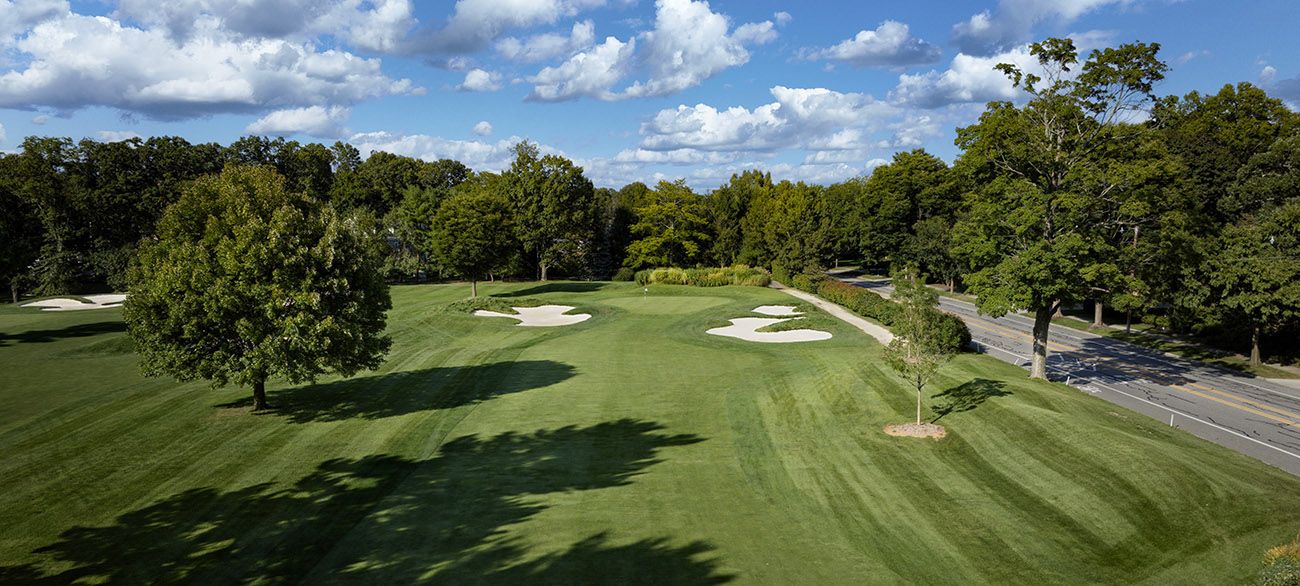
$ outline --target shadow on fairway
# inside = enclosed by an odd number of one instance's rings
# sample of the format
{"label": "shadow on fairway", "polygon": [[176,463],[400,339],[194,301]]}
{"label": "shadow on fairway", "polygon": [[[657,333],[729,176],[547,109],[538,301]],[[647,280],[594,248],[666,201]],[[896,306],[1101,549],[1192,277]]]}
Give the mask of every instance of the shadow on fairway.
{"label": "shadow on fairway", "polygon": [[494,294],[493,297],[524,297],[548,293],[581,293],[598,291],[604,288],[608,283],[596,282],[560,282],[542,284],[525,289],[513,292]]}
{"label": "shadow on fairway", "polygon": [[[503,362],[471,366],[438,368],[363,377],[302,386],[268,392],[269,413],[279,415],[295,423],[303,423],[355,419],[379,419],[423,411],[446,409],[483,402],[499,396],[547,387],[572,377],[576,371],[571,365],[547,360]],[[249,396],[216,406],[225,408],[251,408],[253,399]]]}
{"label": "shadow on fairway", "polygon": [[949,414],[967,411],[974,409],[990,398],[1012,395],[1012,393],[1005,390],[1005,382],[981,378],[977,378],[932,396],[932,398],[946,398],[946,402],[932,408],[936,415],[932,423]]}
{"label": "shadow on fairway", "polygon": [[0,347],[8,346],[12,343],[47,343],[69,338],[85,337],[108,333],[120,333],[126,331],[125,323],[119,320],[108,321],[77,325],[55,330],[33,330],[12,334],[0,332]]}
{"label": "shadow on fairway", "polygon": [[[726,583],[735,577],[719,573],[718,553],[709,543],[661,537],[619,543],[600,531],[571,544],[550,544],[535,550],[510,537],[507,529],[534,517],[547,508],[537,497],[552,493],[594,490],[626,485],[662,459],[661,451],[702,441],[697,435],[667,435],[657,423],[625,419],[586,427],[573,426],[530,433],[506,433],[490,437],[466,436],[445,443],[435,457],[420,462],[388,455],[328,460],[290,486],[266,483],[230,491],[207,488],[186,491],[118,517],[111,526],[70,528],[56,542],[33,551],[42,562],[0,568],[0,582],[55,586],[80,581],[110,584],[281,584],[316,583],[409,584],[424,581],[443,584],[666,584],[700,586]],[[48,563],[61,569],[47,574]]]}

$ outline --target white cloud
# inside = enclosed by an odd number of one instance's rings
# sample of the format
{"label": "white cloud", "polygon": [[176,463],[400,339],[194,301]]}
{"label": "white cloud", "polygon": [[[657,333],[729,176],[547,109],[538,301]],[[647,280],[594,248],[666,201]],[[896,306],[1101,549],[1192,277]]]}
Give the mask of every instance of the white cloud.
{"label": "white cloud", "polygon": [[588,51],[578,53],[560,66],[544,68],[536,75],[526,79],[535,85],[533,90],[527,99],[541,101],[560,101],[585,96],[603,100],[619,99],[609,89],[625,75],[635,49],[635,38],[624,43],[613,37],[608,37],[603,44],[594,47]]}
{"label": "white cloud", "polygon": [[11,46],[15,37],[24,33],[40,23],[56,17],[69,11],[69,3],[65,0],[0,0],[0,48]]}
{"label": "white cloud", "polygon": [[102,142],[118,142],[135,138],[141,138],[139,134],[129,131],[109,131],[108,130],[96,132],[97,141]]}
{"label": "white cloud", "polygon": [[[429,161],[445,158],[458,161],[477,171],[497,172],[508,168],[513,158],[510,148],[523,139],[514,136],[494,142],[453,140],[421,134],[409,135],[379,131],[351,135],[347,142],[355,147],[366,157],[371,151],[382,151]],[[542,148],[543,152],[551,152],[549,148]]]}
{"label": "white cloud", "polygon": [[419,32],[413,47],[416,52],[433,55],[454,55],[475,53],[487,48],[509,30],[553,23],[561,18],[574,16],[584,9],[603,6],[605,0],[460,0],[455,5],[454,14],[440,27]]}
{"label": "white cloud", "polygon": [[1013,63],[1024,69],[1041,75],[1041,69],[1026,47],[1019,47],[1009,52],[989,57],[977,57],[959,53],[951,62],[948,69],[942,72],[934,70],[924,73],[900,75],[899,83],[890,93],[890,100],[909,107],[936,108],[956,103],[973,102],[982,103],[997,100],[1011,100],[1019,97],[1023,92],[1015,87],[1003,73],[993,68],[1000,63]]}
{"label": "white cloud", "polygon": [[788,12],[782,11],[777,11],[773,16],[778,26],[783,26],[788,23],[792,20],[792,16]]}
{"label": "white cloud", "polygon": [[2,143],[6,142],[7,138],[4,127],[1,123],[0,126],[0,143]]}
{"label": "white cloud", "polygon": [[162,28],[174,40],[183,44],[206,29],[219,29],[228,31],[241,38],[282,39],[304,41],[319,35],[334,35],[359,48],[377,52],[398,52],[407,35],[416,24],[411,0],[375,0],[368,2],[353,0],[170,0],[164,3],[153,0],[119,0],[114,16]]}
{"label": "white cloud", "polygon": [[466,75],[464,82],[455,88],[459,91],[496,91],[502,89],[501,78],[501,74],[494,72],[490,72],[480,69],[471,69]]}
{"label": "white cloud", "polygon": [[25,65],[0,75],[0,107],[27,109],[42,107],[70,111],[93,105],[113,107],[160,119],[175,119],[227,112],[254,112],[312,106],[348,106],[361,100],[416,91],[409,79],[393,80],[382,73],[379,59],[366,59],[338,50],[317,51],[315,44],[266,39],[239,39],[220,29],[196,29],[187,41],[176,43],[161,29],[140,29],[109,18],[69,14],[37,25],[11,49],[24,56]]}
{"label": "white cloud", "polygon": [[[562,65],[545,68],[527,80],[536,85],[528,99],[542,101],[558,101],[586,97],[609,101],[633,98],[667,96],[697,85],[728,68],[745,64],[751,57],[746,45],[770,42],[777,36],[772,21],[744,24],[729,33],[731,21],[724,15],[712,12],[707,2],[686,0],[657,0],[655,28],[623,42],[614,37],[608,37],[603,44],[575,54]],[[647,79],[637,80],[619,92],[613,88],[635,69],[645,72]]]}
{"label": "white cloud", "polygon": [[43,125],[51,118],[47,115],[39,115],[33,118],[32,118],[31,122],[36,125]]}
{"label": "white cloud", "polygon": [[1174,62],[1179,65],[1185,64],[1194,59],[1199,57],[1211,55],[1211,52],[1207,50],[1200,50],[1194,51],[1187,52],[1174,59]]}
{"label": "white cloud", "polygon": [[341,125],[350,118],[351,108],[336,106],[328,107],[316,106],[282,110],[273,112],[247,126],[244,132],[256,135],[287,136],[300,133],[320,138],[341,138],[349,132]]}
{"label": "white cloud", "polygon": [[[721,111],[706,104],[660,111],[641,127],[643,149],[661,151],[689,148],[711,151],[773,151],[787,149],[842,149],[863,148],[863,138],[872,134],[880,121],[895,113],[895,108],[866,94],[842,93],[820,88],[789,88],[777,86],[770,90],[777,101],[749,110],[740,106]],[[853,132],[843,132],[847,128],[854,128]]]}
{"label": "white cloud", "polygon": [[496,49],[505,58],[521,62],[537,62],[570,55],[577,51],[591,46],[594,42],[594,24],[590,19],[573,25],[570,35],[548,34],[537,35],[522,41],[512,37],[502,39],[496,43]]}
{"label": "white cloud", "polygon": [[638,81],[628,88],[627,94],[634,97],[665,96],[696,85],[728,68],[745,64],[751,56],[744,43],[765,43],[775,38],[771,22],[742,24],[733,35],[728,35],[729,22],[726,16],[711,11],[707,2],[696,2],[688,0],[658,0],[655,29],[643,34],[646,53],[643,57],[650,78],[643,84]]}
{"label": "white cloud", "polygon": [[488,121],[481,121],[473,127],[472,131],[475,135],[482,136],[489,136],[493,134],[493,127]]}
{"label": "white cloud", "polygon": [[1261,86],[1268,86],[1272,84],[1276,77],[1277,69],[1270,65],[1264,67],[1259,74],[1259,81]]}
{"label": "white cloud", "polygon": [[910,35],[908,25],[894,21],[884,21],[873,31],[862,30],[852,39],[847,40],[819,52],[819,56],[834,60],[846,62],[857,67],[903,67],[937,62],[942,55],[942,50],[937,46]]}
{"label": "white cloud", "polygon": [[962,52],[969,55],[986,56],[994,54],[1030,40],[1033,27],[1043,24],[1062,26],[1068,24],[1083,14],[1108,5],[1116,4],[1127,6],[1144,0],[1001,0],[994,11],[983,11],[954,26],[952,30],[952,40]]}

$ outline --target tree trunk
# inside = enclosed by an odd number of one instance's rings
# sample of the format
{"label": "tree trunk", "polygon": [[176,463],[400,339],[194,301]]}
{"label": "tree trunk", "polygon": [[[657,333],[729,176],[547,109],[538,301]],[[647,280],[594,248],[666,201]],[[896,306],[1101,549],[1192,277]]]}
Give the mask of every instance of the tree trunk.
{"label": "tree trunk", "polygon": [[917,410],[916,423],[919,424],[921,423],[921,413],[922,391],[922,386],[918,384],[917,391]]}
{"label": "tree trunk", "polygon": [[1094,318],[1092,328],[1096,329],[1105,327],[1103,319],[1103,303],[1101,299],[1096,299],[1094,307]]}
{"label": "tree trunk", "polygon": [[1262,363],[1260,348],[1260,336],[1261,330],[1259,326],[1255,325],[1252,330],[1252,347],[1250,357],[1249,364],[1253,366],[1260,366]]}
{"label": "tree trunk", "polygon": [[477,295],[477,283],[476,279],[471,279],[472,294],[471,297],[476,299]]}
{"label": "tree trunk", "polygon": [[547,265],[544,263],[540,263],[540,273],[542,282],[547,282]]}
{"label": "tree trunk", "polygon": [[1050,317],[1055,319],[1064,318],[1065,316],[1062,311],[1063,307],[1063,303],[1059,300],[1054,303],[1055,311]]}
{"label": "tree trunk", "polygon": [[1132,309],[1128,309],[1126,312],[1126,323],[1125,334],[1131,334],[1132,313]]}
{"label": "tree trunk", "polygon": [[1052,307],[1043,307],[1036,310],[1033,331],[1033,352],[1031,362],[1030,378],[1048,380],[1046,366],[1049,328],[1054,310],[1059,308],[1059,302]]}
{"label": "tree trunk", "polygon": [[253,408],[254,411],[264,411],[269,409],[265,392],[265,379],[259,379],[254,383],[253,388],[254,401]]}
{"label": "tree trunk", "polygon": [[19,301],[19,291],[18,280],[15,278],[11,283],[11,288],[12,302],[16,305]]}
{"label": "tree trunk", "polygon": [[955,278],[951,277],[947,280],[947,284],[949,293],[955,293]]}

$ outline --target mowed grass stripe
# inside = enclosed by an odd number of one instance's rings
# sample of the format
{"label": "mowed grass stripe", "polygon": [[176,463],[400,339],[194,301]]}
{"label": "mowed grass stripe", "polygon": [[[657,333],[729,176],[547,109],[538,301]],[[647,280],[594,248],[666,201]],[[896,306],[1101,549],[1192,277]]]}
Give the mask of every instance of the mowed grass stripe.
{"label": "mowed grass stripe", "polygon": [[[519,328],[514,321],[438,313],[433,308],[462,297],[469,287],[397,286],[389,322],[394,348],[383,368],[343,382],[327,376],[314,386],[276,384],[269,397],[277,413],[249,414],[244,390],[142,380],[118,342],[123,334],[102,317],[0,310],[0,400],[15,398],[23,407],[0,420],[0,580],[180,584],[266,583],[647,584],[841,584],[1244,583],[1255,573],[1262,550],[1292,537],[1300,523],[1296,478],[1066,387],[1025,380],[1020,370],[980,356],[961,356],[926,391],[925,419],[939,418],[952,435],[940,442],[884,436],[879,427],[913,419],[916,395],[879,362],[880,345],[839,322],[822,322],[835,338],[807,344],[760,344],[706,335],[709,324],[749,315],[754,306],[791,303],[784,293],[756,288],[699,289],[602,283],[480,284],[480,294],[513,294],[578,306],[594,318],[565,328]],[[995,392],[942,410],[972,380]]]}

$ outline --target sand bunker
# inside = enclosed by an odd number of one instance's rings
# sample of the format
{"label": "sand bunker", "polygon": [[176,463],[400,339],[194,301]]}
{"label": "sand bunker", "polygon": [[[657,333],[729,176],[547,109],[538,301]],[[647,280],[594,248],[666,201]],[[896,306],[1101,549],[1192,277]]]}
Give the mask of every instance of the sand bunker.
{"label": "sand bunker", "polygon": [[521,321],[517,326],[536,327],[548,327],[570,325],[584,321],[590,318],[591,314],[564,314],[575,307],[560,305],[544,305],[536,307],[513,307],[519,314],[508,314],[484,310],[473,311],[474,316],[501,317],[511,318]]}
{"label": "sand bunker", "polygon": [[103,294],[101,295],[88,295],[84,297],[89,303],[75,299],[65,298],[55,298],[31,302],[22,305],[21,307],[38,307],[45,311],[70,311],[87,310],[120,307],[127,296],[123,294]]}
{"label": "sand bunker", "polygon": [[766,315],[777,316],[781,316],[802,315],[803,312],[795,311],[795,306],[771,305],[765,305],[754,308],[753,312]]}
{"label": "sand bunker", "polygon": [[[771,343],[781,343],[815,341],[828,339],[833,336],[829,332],[807,329],[789,330],[777,332],[757,332],[756,330],[772,324],[787,321],[792,318],[758,318],[747,317],[728,320],[734,325],[710,329],[705,332],[709,334],[736,338],[749,341]],[[769,315],[797,315],[792,306],[760,306],[753,312]]]}

